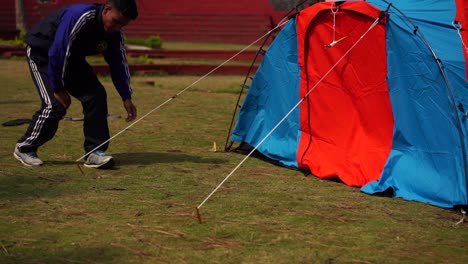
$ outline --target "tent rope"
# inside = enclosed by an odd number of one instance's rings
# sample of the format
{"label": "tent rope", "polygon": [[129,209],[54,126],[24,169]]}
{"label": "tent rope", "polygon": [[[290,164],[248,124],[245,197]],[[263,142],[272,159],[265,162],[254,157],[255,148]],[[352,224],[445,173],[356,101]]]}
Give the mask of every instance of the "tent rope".
{"label": "tent rope", "polygon": [[[225,143],[224,149],[227,153],[230,150],[234,142],[232,141],[229,143],[230,136],[234,123],[237,111],[240,106],[240,101],[243,93],[245,89],[249,89],[250,87],[247,83],[249,79],[252,80],[254,79],[250,76],[256,62],[259,56],[265,56],[266,52],[263,48],[266,43],[271,35],[271,34],[264,38],[264,39],[255,55],[255,56],[251,63],[248,71],[241,86],[234,110],[232,115],[230,124]],[[277,24],[281,24],[286,17],[285,17]]]}
{"label": "tent rope", "polygon": [[[334,2],[332,2],[330,8],[331,12],[333,15],[333,38],[332,43],[334,43],[336,39],[336,15],[339,10],[339,6]],[[335,6],[336,6],[336,9],[332,8]]]}
{"label": "tent rope", "polygon": [[401,16],[413,26],[415,35],[418,34],[425,44],[431,53],[434,59],[437,64],[442,77],[444,80],[454,114],[454,118],[458,132],[459,132],[459,138],[462,156],[463,164],[466,186],[468,189],[468,166],[467,147],[465,144],[464,134],[461,121],[459,117],[454,94],[450,84],[442,61],[438,56],[425,36],[414,22],[402,11],[396,7],[386,0],[380,0],[388,5],[387,10],[391,8],[395,9]]}
{"label": "tent rope", "polygon": [[462,215],[462,219],[453,225],[453,227],[456,227],[465,221],[466,216],[467,212],[462,208],[461,207],[460,211]]}
{"label": "tent rope", "polygon": [[269,35],[277,29],[287,23],[287,20],[284,20],[274,28],[269,31],[247,46],[223,62],[201,77],[168,99],[141,117],[119,132],[93,149],[82,156],[75,161],[78,162],[83,159],[91,153],[95,151],[105,144],[109,142],[129,129],[151,114],[179,96],[210,75],[217,70],[226,64],[245,51],[259,41]]}
{"label": "tent rope", "polygon": [[[233,141],[230,141],[231,133],[233,128],[236,115],[238,110],[241,106],[240,105],[241,98],[246,88],[248,89],[247,80],[253,80],[253,77],[250,76],[258,57],[260,55],[265,56],[266,52],[263,48],[267,41],[269,36],[265,38],[263,42],[260,46],[258,51],[257,51],[256,55],[252,61],[249,69],[245,77],[238,96],[232,116],[231,121],[226,138],[224,150],[227,152],[230,151],[234,143]],[[299,8],[304,5],[308,0],[304,0],[299,3],[286,14],[282,18],[277,24],[283,24],[284,21],[288,21],[292,18],[296,16],[299,11]],[[275,31],[271,31],[272,34]]]}
{"label": "tent rope", "polygon": [[464,41],[464,40],[461,33],[462,28],[461,23],[460,25],[458,21],[454,21],[453,20],[452,25],[457,31],[461,41],[463,47],[466,54],[467,53],[468,55],[468,48],[465,42]]}
{"label": "tent rope", "polygon": [[[339,11],[339,6],[334,2],[332,2],[331,5],[330,9],[332,14],[333,14],[333,27],[332,25],[333,37],[332,42],[326,45],[325,44],[325,48],[330,48],[334,46],[339,42],[345,39],[347,37],[345,36],[337,40],[336,39],[336,15]],[[333,6],[336,6],[336,9],[333,8]]]}
{"label": "tent rope", "polygon": [[371,25],[356,41],[344,54],[316,83],[287,113],[260,141],[246,156],[224,179],[196,208],[197,210],[197,214],[199,217],[199,210],[214,194],[241,166],[259,147],[265,141],[295,110],[309,95],[337,66],[355,47],[379,22],[382,19],[379,16]]}

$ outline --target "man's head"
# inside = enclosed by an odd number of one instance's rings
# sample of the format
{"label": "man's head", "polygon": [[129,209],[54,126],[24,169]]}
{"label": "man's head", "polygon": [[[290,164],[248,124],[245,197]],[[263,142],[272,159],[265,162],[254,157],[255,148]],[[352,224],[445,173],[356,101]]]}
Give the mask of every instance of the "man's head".
{"label": "man's head", "polygon": [[138,14],[137,8],[135,0],[107,0],[102,13],[102,19],[105,32],[113,32],[121,30],[121,28],[127,25],[131,20],[135,20],[137,18]]}

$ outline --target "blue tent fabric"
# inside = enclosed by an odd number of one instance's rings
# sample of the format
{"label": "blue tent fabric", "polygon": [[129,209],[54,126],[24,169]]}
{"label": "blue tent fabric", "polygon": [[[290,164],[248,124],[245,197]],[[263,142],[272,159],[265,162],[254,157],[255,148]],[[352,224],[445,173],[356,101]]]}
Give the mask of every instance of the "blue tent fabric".
{"label": "blue tent fabric", "polygon": [[[279,122],[285,115],[299,100],[299,70],[297,50],[296,24],[293,18],[285,26],[276,37],[266,54],[253,80],[240,112],[232,137],[232,141],[245,142],[252,146],[256,146]],[[296,153],[300,135],[299,110],[295,110],[258,148],[263,155],[278,161],[285,166],[297,168]]]}
{"label": "blue tent fabric", "polygon": [[[468,205],[468,173],[467,169],[468,145],[468,82],[465,77],[465,64],[462,44],[457,31],[452,25],[456,11],[455,0],[370,0],[366,2],[382,10],[386,10],[391,2],[386,21],[387,76],[388,88],[394,120],[392,147],[379,179],[368,183],[361,188],[362,193],[374,194],[392,189],[395,196],[410,200],[428,203],[441,207],[452,208],[458,205]],[[239,142],[244,142],[256,147],[288,112],[299,102],[300,68],[298,61],[298,44],[296,32],[296,21],[292,19],[278,35],[268,50],[257,72],[243,104],[231,140]],[[287,166],[299,168],[296,155],[301,135],[300,114],[297,108],[282,125],[257,148],[262,154]],[[434,55],[440,60],[440,67]],[[415,33],[415,25],[420,33]],[[315,123],[321,120],[310,120]]]}
{"label": "blue tent fabric", "polygon": [[[464,78],[464,64],[461,46],[456,30],[451,26],[456,10],[454,1],[395,1],[391,3],[402,11],[418,28],[425,37],[444,67],[445,80],[432,53],[420,35],[414,34],[412,25],[396,11],[391,11],[387,26],[388,76],[389,91],[395,123],[392,149],[380,179],[363,186],[361,191],[372,194],[392,188],[395,196],[410,200],[430,203],[438,206],[451,208],[456,205],[468,205],[466,178],[466,149],[461,148],[466,143],[467,121],[461,121],[463,114],[454,107],[460,103],[465,105],[468,98],[467,82]],[[383,9],[382,1],[368,1]]]}

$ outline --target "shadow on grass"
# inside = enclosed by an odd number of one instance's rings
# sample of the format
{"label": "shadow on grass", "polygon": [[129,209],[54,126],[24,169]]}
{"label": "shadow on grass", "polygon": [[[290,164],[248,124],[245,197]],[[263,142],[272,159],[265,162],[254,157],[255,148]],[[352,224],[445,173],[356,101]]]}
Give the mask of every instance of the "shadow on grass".
{"label": "shadow on grass", "polygon": [[59,166],[66,165],[75,165],[79,164],[80,165],[84,162],[78,162],[70,160],[44,160],[45,164],[44,166],[55,165],[61,165]]}
{"label": "shadow on grass", "polygon": [[203,163],[218,164],[227,162],[227,159],[209,158],[205,158],[198,155],[191,155],[180,153],[166,153],[144,152],[136,152],[132,153],[117,153],[112,155],[116,160],[117,165],[148,165],[162,163],[173,163],[184,162]]}
{"label": "shadow on grass", "polygon": [[4,175],[0,176],[0,209],[3,201],[15,199],[25,199],[43,197],[54,197],[62,195],[62,190],[54,187],[70,180],[64,177],[58,176],[55,174],[52,175],[36,174],[33,170],[31,174],[24,173],[12,175]]}
{"label": "shadow on grass", "polygon": [[[136,152],[132,153],[115,153],[111,154],[116,161],[116,166],[127,165],[147,165],[165,163],[177,163],[184,162],[203,163],[218,164],[225,163],[229,160],[224,159],[212,158],[205,158],[198,155],[192,155],[180,153],[167,153],[145,152]],[[72,160],[45,160],[45,165],[43,166],[48,166],[52,165],[56,166],[71,165],[81,165],[85,162],[82,160],[77,162]]]}
{"label": "shadow on grass", "polygon": [[24,104],[36,102],[32,100],[9,100],[7,101],[0,101],[0,105],[13,104]]}
{"label": "shadow on grass", "polygon": [[[2,200],[22,199],[26,199],[42,197],[57,197],[68,191],[63,188],[66,188],[67,182],[72,181],[75,176],[69,175],[70,169],[64,170],[64,165],[76,166],[76,164],[82,164],[84,161],[76,162],[73,160],[45,160],[45,164],[39,168],[22,168],[20,164],[21,171],[5,172],[0,177],[0,210],[2,206]],[[180,163],[184,162],[214,164],[219,164],[228,162],[228,160],[219,158],[208,158],[201,155],[193,154],[186,154],[178,152],[165,153],[145,152],[135,152],[133,153],[117,153],[113,155],[116,160],[116,168],[113,169],[118,171],[120,166],[143,165]],[[80,177],[81,175],[78,169],[74,172]]]}
{"label": "shadow on grass", "polygon": [[[39,250],[35,252],[34,250],[29,250],[23,254],[19,248],[16,254],[12,253],[2,257],[0,253],[0,261],[3,263],[117,263],[128,257],[122,249],[111,246],[102,246],[80,247],[76,246],[75,248],[62,252],[44,252],[44,250]],[[10,251],[15,252],[11,248]]]}

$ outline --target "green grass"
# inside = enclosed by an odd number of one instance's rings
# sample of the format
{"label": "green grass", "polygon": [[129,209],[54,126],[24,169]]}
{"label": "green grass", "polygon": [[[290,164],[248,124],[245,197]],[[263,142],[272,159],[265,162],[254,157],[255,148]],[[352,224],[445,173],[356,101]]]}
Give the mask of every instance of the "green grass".
{"label": "green grass", "polygon": [[[340,183],[305,176],[297,171],[275,166],[251,157],[201,208],[203,224],[197,222],[195,209],[207,196],[244,157],[238,154],[210,151],[214,141],[221,147],[224,142],[242,76],[210,76],[147,117],[112,141],[109,151],[117,159],[118,165],[115,170],[94,170],[83,168],[85,175],[81,174],[74,161],[82,155],[82,122],[62,121],[55,138],[40,149],[39,154],[46,164],[36,168],[24,168],[12,155],[14,144],[27,127],[0,127],[0,263],[468,263],[468,226],[466,222],[456,227],[452,225],[462,218],[459,213],[425,204],[363,194],[359,190]],[[0,64],[1,100],[0,122],[18,118],[29,118],[40,104],[24,61],[2,60]],[[134,101],[141,117],[200,77],[190,76],[134,77]],[[108,90],[110,114],[125,114],[119,98],[107,77],[102,79]],[[122,119],[108,121],[113,135],[129,125]],[[74,100],[67,116],[82,116],[79,102]],[[157,85],[146,85],[146,80],[154,80]]]}
{"label": "green grass", "polygon": [[[233,50],[237,51],[245,48],[250,45],[248,44],[223,43],[199,42],[193,42],[171,41],[163,41],[163,49],[170,50]],[[246,50],[256,51],[259,49],[260,45],[263,40],[261,40],[256,43]],[[267,48],[267,46],[264,47]]]}
{"label": "green grass", "polygon": [[[235,55],[237,53],[232,51],[232,54],[228,56],[224,59],[216,59],[194,58],[150,58],[146,56],[132,57],[128,57],[128,64],[147,64],[170,65],[174,64],[179,65],[219,65],[225,62],[231,56]],[[106,64],[106,63],[103,57],[94,56],[87,58],[88,63],[93,65]],[[251,60],[232,60],[224,65],[244,65],[248,66],[252,64]],[[258,61],[254,64],[258,65],[259,63]]]}

